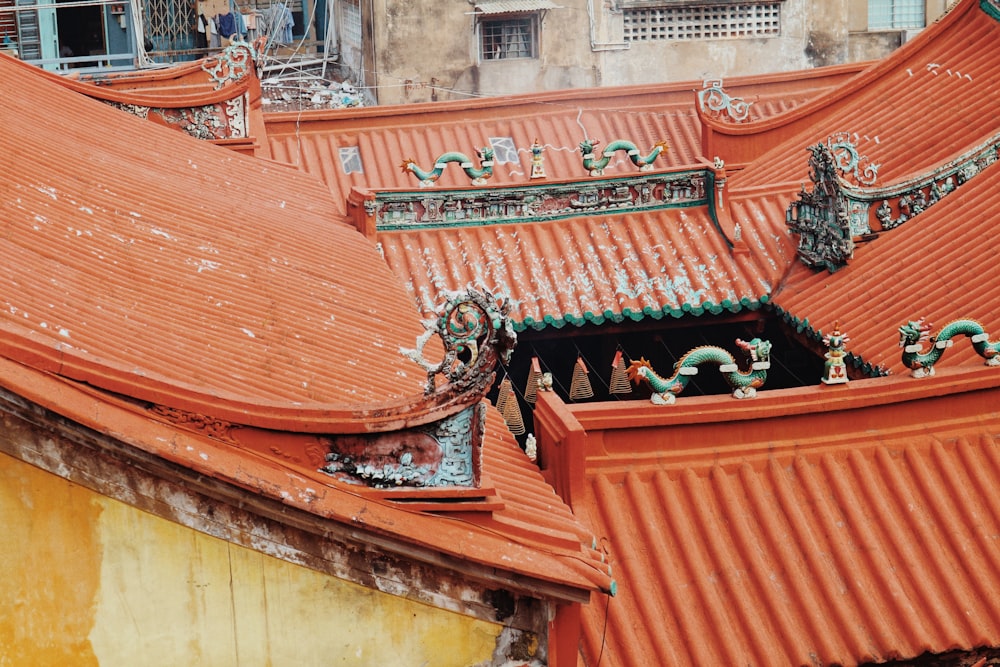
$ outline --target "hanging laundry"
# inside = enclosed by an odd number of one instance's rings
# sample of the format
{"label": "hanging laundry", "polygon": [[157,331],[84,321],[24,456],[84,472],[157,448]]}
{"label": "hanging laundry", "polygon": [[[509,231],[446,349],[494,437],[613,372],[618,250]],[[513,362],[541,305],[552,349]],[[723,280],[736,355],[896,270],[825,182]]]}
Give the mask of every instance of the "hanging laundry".
{"label": "hanging laundry", "polygon": [[209,48],[221,48],[221,39],[218,30],[215,18],[213,18],[208,20],[209,36]]}
{"label": "hanging laundry", "polygon": [[237,34],[235,16],[231,13],[224,14],[221,14],[216,17],[218,29],[218,33],[223,37],[230,39]]}
{"label": "hanging laundry", "polygon": [[255,12],[244,14],[243,15],[244,24],[246,28],[248,38],[252,38],[256,37],[256,32],[258,28],[257,21],[259,15]]}
{"label": "hanging laundry", "polygon": [[229,0],[229,12],[233,18],[233,35],[235,35],[234,39],[243,39],[247,32],[246,24],[240,7],[235,0]]}
{"label": "hanging laundry", "polygon": [[198,18],[196,35],[195,38],[195,47],[203,49],[208,47],[208,19],[203,14],[199,14]]}
{"label": "hanging laundry", "polygon": [[271,43],[284,45],[291,44],[293,40],[294,17],[291,12],[284,3],[279,2],[271,6],[264,11],[262,18],[266,25],[266,32],[269,36]]}

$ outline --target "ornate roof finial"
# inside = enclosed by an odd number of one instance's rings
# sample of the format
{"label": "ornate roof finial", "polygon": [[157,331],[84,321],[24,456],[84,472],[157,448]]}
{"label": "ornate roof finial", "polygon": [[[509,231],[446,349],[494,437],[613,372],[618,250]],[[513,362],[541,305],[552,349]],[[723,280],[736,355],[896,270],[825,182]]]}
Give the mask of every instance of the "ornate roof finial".
{"label": "ornate roof finial", "polygon": [[827,145],[834,159],[836,168],[842,173],[853,178],[858,184],[866,186],[874,185],[877,178],[877,172],[880,165],[870,163],[867,157],[860,155],[855,144],[851,140],[851,132],[839,132],[827,138]]}
{"label": "ornate roof finial", "polygon": [[215,83],[215,90],[221,89],[228,81],[236,81],[244,77],[259,58],[260,54],[256,46],[259,42],[251,43],[241,40],[233,40],[225,49],[214,58],[206,61],[201,66],[202,70],[206,72]]}
{"label": "ornate roof finial", "polygon": [[[424,320],[425,333],[418,338],[416,349],[400,349],[401,353],[420,365],[427,373],[426,396],[437,393],[436,377],[442,374],[453,391],[486,391],[492,383],[496,364],[501,361],[507,363],[516,344],[516,336],[508,315],[510,306],[507,299],[496,299],[491,293],[470,288],[463,292],[452,292],[447,294],[436,318]],[[445,352],[440,362],[432,364],[424,360],[423,347],[435,334],[441,339]]]}
{"label": "ornate roof finial", "polygon": [[722,90],[723,81],[719,80],[703,80],[703,89],[697,94],[701,110],[706,113],[711,113],[718,116],[724,113],[732,120],[736,122],[742,122],[748,120],[751,102],[747,102],[740,98],[731,97]]}
{"label": "ornate roof finial", "polygon": [[802,262],[814,269],[826,268],[830,273],[842,268],[853,255],[854,244],[846,200],[842,193],[841,183],[836,174],[837,166],[834,156],[829,147],[821,143],[810,147],[810,179],[813,184],[812,190],[807,190],[804,184],[798,195],[798,201],[793,201],[786,211],[786,223],[790,231],[799,236],[798,255]]}
{"label": "ornate roof finial", "polygon": [[847,368],[844,359],[845,352],[844,345],[850,339],[840,332],[839,322],[835,324],[833,333],[823,336],[823,343],[828,347],[828,351],[825,355],[824,374],[821,380],[825,385],[848,383]]}
{"label": "ornate roof finial", "polygon": [[531,151],[532,157],[530,179],[545,178],[546,174],[544,168],[544,159],[543,155],[545,148],[536,137],[531,146]]}

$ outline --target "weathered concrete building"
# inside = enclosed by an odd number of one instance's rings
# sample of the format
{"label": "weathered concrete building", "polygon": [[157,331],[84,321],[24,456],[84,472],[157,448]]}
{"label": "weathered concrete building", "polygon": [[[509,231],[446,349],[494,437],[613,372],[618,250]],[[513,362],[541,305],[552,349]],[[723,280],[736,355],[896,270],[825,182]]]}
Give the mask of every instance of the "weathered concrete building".
{"label": "weathered concrete building", "polygon": [[947,0],[914,0],[890,2],[879,0],[789,0],[750,2],[643,0],[454,0],[444,3],[416,3],[393,0],[333,0],[340,63],[382,105],[571,88],[654,83],[795,70],[883,57],[938,17],[948,6]]}

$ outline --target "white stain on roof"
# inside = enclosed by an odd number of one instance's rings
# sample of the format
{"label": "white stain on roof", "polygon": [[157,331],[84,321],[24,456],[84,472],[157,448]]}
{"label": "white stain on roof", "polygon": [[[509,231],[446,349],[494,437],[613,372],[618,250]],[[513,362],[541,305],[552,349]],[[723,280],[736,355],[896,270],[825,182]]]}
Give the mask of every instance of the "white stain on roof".
{"label": "white stain on roof", "polygon": [[167,232],[157,228],[151,227],[149,232],[155,235],[160,236],[169,240],[173,240],[173,237]]}
{"label": "white stain on roof", "polygon": [[197,267],[197,272],[200,273],[203,271],[220,269],[221,263],[203,259],[199,260],[189,259],[188,258],[187,263]]}
{"label": "white stain on roof", "polygon": [[53,200],[57,200],[58,198],[56,191],[53,187],[49,186],[40,186],[36,188],[39,192],[48,196]]}

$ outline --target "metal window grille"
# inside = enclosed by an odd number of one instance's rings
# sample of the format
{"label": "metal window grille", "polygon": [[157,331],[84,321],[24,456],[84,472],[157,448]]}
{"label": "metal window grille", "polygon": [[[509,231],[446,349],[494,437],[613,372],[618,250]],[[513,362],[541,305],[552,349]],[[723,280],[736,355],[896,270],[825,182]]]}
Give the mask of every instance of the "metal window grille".
{"label": "metal window grille", "polygon": [[522,58],[535,58],[537,53],[537,21],[535,15],[495,20],[485,20],[481,22],[480,31],[481,54],[482,60],[492,60]]}
{"label": "metal window grille", "polygon": [[341,39],[343,43],[358,48],[362,47],[362,21],[360,4],[352,2],[340,3],[341,11]]}
{"label": "metal window grille", "polygon": [[364,173],[362,161],[358,147],[341,147],[339,150],[339,157],[344,174],[357,173]]}
{"label": "metal window grille", "polygon": [[194,33],[196,21],[193,3],[182,0],[147,0],[144,4],[144,15],[146,34],[151,46],[150,52],[166,52],[194,48]]}
{"label": "metal window grille", "polygon": [[696,5],[629,8],[624,10],[624,33],[626,41],[688,40],[770,37],[780,35],[780,2],[714,5]]}
{"label": "metal window grille", "polygon": [[868,30],[912,29],[925,27],[925,0],[869,0],[868,7]]}
{"label": "metal window grille", "polygon": [[519,157],[517,149],[512,137],[490,137],[489,142],[494,151],[494,161],[496,164],[519,163]]}

